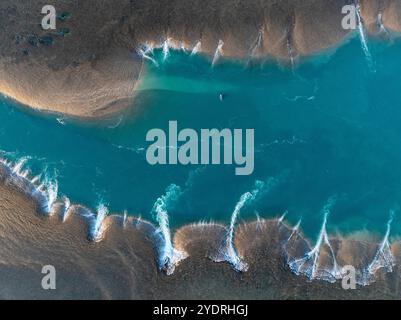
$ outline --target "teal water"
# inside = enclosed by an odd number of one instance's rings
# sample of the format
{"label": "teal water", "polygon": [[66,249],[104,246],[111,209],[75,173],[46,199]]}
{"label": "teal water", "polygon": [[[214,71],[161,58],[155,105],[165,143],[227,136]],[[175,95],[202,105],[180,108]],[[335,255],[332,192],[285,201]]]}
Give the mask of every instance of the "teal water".
{"label": "teal water", "polygon": [[[368,63],[359,41],[355,39],[331,54],[308,59],[293,70],[272,62],[259,65],[223,61],[212,69],[209,60],[201,56],[193,56],[181,51],[172,51],[164,63],[161,52],[154,52],[158,67],[149,62],[135,102],[129,115],[101,124],[85,124],[51,116],[43,116],[15,107],[13,102],[3,97],[0,101],[0,149],[4,158],[15,161],[28,156],[26,167],[35,175],[45,172],[58,181],[60,195],[67,195],[73,203],[79,203],[95,209],[102,202],[113,212],[138,215],[153,221],[152,208],[157,198],[164,194],[167,187],[173,183],[181,188],[181,195],[169,210],[170,222],[174,228],[186,223],[211,220],[228,224],[232,213],[242,194],[253,189],[256,181],[274,181],[272,188],[242,210],[240,216],[244,219],[254,219],[257,214],[263,217],[277,217],[287,212],[286,219],[295,224],[302,218],[301,229],[314,239],[321,228],[323,217],[321,210],[331,199],[335,199],[327,224],[329,232],[349,233],[363,229],[384,234],[390,210],[396,211],[391,235],[401,235],[401,221],[397,218],[401,195],[401,65],[400,61],[401,43],[369,43],[373,62]],[[180,128],[230,128],[255,129],[255,172],[249,176],[236,176],[234,172],[235,165],[185,166],[150,166],[145,157],[147,144],[145,137],[148,130],[155,128],[167,129],[169,120],[177,120]],[[224,93],[225,99],[220,102],[219,93]]]}

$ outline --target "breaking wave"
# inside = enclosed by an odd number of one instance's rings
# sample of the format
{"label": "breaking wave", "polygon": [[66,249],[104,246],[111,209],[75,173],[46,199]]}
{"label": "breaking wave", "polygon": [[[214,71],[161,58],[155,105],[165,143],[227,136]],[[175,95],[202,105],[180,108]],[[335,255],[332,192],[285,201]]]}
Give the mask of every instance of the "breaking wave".
{"label": "breaking wave", "polygon": [[[265,220],[259,217],[255,223],[248,222],[237,225],[241,210],[252,205],[276,186],[278,181],[272,178],[267,181],[257,181],[253,189],[244,193],[234,207],[228,227],[211,222],[203,222],[180,227],[173,236],[169,223],[169,210],[173,209],[182,194],[181,188],[174,184],[170,185],[164,194],[155,201],[152,211],[158,226],[152,226],[148,222],[150,232],[148,236],[153,241],[159,269],[171,276],[180,262],[192,255],[194,243],[202,239],[207,251],[206,256],[216,262],[228,262],[236,272],[248,272],[253,261],[248,258],[245,248],[249,247],[249,237],[256,236],[268,226],[275,229],[271,236],[277,237],[278,246],[290,269],[294,274],[306,276],[310,280],[323,280],[333,283],[342,279],[344,275],[343,268],[348,265],[354,265],[356,261],[363,261],[357,271],[357,284],[365,286],[375,281],[377,272],[393,272],[396,261],[390,241],[391,224],[395,213],[391,210],[385,235],[381,243],[364,243],[360,241],[330,237],[327,231],[327,225],[331,209],[336,203],[336,196],[330,197],[321,211],[323,222],[317,241],[313,246],[301,233],[301,220],[294,226],[288,225],[285,220],[285,213],[277,219]],[[14,187],[37,203],[39,212],[48,216],[58,215],[61,222],[66,222],[72,214],[77,214],[87,222],[87,239],[92,242],[100,242],[106,238],[108,226],[107,219],[121,216],[110,216],[107,206],[101,201],[95,211],[81,205],[72,204],[67,196],[59,194],[57,181],[45,173],[41,175],[32,177],[27,165],[29,158],[22,158],[15,163],[2,158],[0,162],[0,175],[2,183]],[[125,211],[122,224],[124,228],[131,219]],[[248,229],[245,239],[243,233],[244,228]],[[138,218],[135,224],[142,223]],[[360,251],[361,246],[366,249]]]}

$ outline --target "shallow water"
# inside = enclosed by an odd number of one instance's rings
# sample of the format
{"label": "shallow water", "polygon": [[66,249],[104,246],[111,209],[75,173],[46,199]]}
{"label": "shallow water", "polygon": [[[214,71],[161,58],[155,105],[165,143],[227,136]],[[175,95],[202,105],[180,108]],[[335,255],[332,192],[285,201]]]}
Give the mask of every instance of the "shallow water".
{"label": "shallow water", "polygon": [[[301,228],[310,238],[316,238],[321,228],[324,216],[322,210],[328,202],[334,202],[327,222],[328,232],[350,233],[363,229],[384,235],[390,211],[395,211],[391,235],[401,235],[401,225],[398,209],[401,196],[401,92],[399,88],[401,43],[369,43],[372,61],[368,62],[357,38],[328,56],[319,56],[304,62],[294,69],[271,62],[262,66],[221,60],[213,69],[209,59],[180,51],[171,51],[164,62],[162,50],[153,52],[158,66],[149,61],[139,88],[139,93],[130,113],[105,124],[84,124],[55,116],[40,116],[15,107],[10,100],[2,99],[0,103],[0,146],[4,158],[15,161],[28,156],[26,166],[35,175],[43,172],[58,181],[60,194],[68,196],[72,202],[95,208],[101,203],[108,206],[110,212],[127,213],[156,221],[156,217],[152,209],[155,202],[172,183],[178,186],[179,195],[168,209],[171,227],[177,227],[187,223],[210,219],[229,225],[232,212],[243,194],[254,189],[255,181],[264,181],[268,187],[257,198],[242,208],[239,218],[246,219],[281,216],[287,211],[286,218],[294,225],[301,219]],[[167,129],[169,119],[178,121],[179,129],[188,128],[255,128],[255,172],[249,176],[235,176],[235,165],[185,166],[149,166],[145,157],[147,144],[145,137],[148,130],[155,128]],[[225,99],[220,102],[219,93],[224,93]]]}

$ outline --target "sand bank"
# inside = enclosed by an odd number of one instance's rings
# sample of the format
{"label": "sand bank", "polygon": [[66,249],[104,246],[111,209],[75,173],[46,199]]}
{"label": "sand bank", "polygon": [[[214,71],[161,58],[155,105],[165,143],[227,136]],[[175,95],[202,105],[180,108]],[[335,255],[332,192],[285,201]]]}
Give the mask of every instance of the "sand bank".
{"label": "sand bank", "polygon": [[[298,58],[338,46],[355,32],[343,29],[341,25],[342,18],[341,9],[349,0],[328,1],[324,0],[281,1],[269,0],[220,1],[176,0],[170,1],[150,0],[107,0],[99,2],[95,0],[79,1],[50,1],[36,0],[18,3],[10,0],[5,0],[0,3],[0,91],[24,104],[43,111],[62,113],[70,116],[90,118],[106,117],[123,111],[131,104],[135,94],[135,86],[140,76],[143,60],[137,51],[146,44],[151,47],[161,47],[165,46],[195,50],[214,58],[220,42],[222,50],[217,53],[229,58],[269,58],[294,61]],[[371,35],[378,35],[385,27],[387,33],[398,34],[401,30],[401,3],[397,0],[361,0],[361,13],[365,27]],[[58,15],[57,30],[43,31],[40,25],[42,17],[41,9],[46,3],[55,5]]]}

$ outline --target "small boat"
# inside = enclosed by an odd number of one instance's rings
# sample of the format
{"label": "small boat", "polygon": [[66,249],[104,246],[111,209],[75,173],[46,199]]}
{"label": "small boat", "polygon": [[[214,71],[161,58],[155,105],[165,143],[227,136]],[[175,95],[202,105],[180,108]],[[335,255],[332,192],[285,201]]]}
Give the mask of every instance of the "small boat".
{"label": "small boat", "polygon": [[224,99],[224,96],[221,92],[219,95],[220,102],[221,101],[225,100]]}

